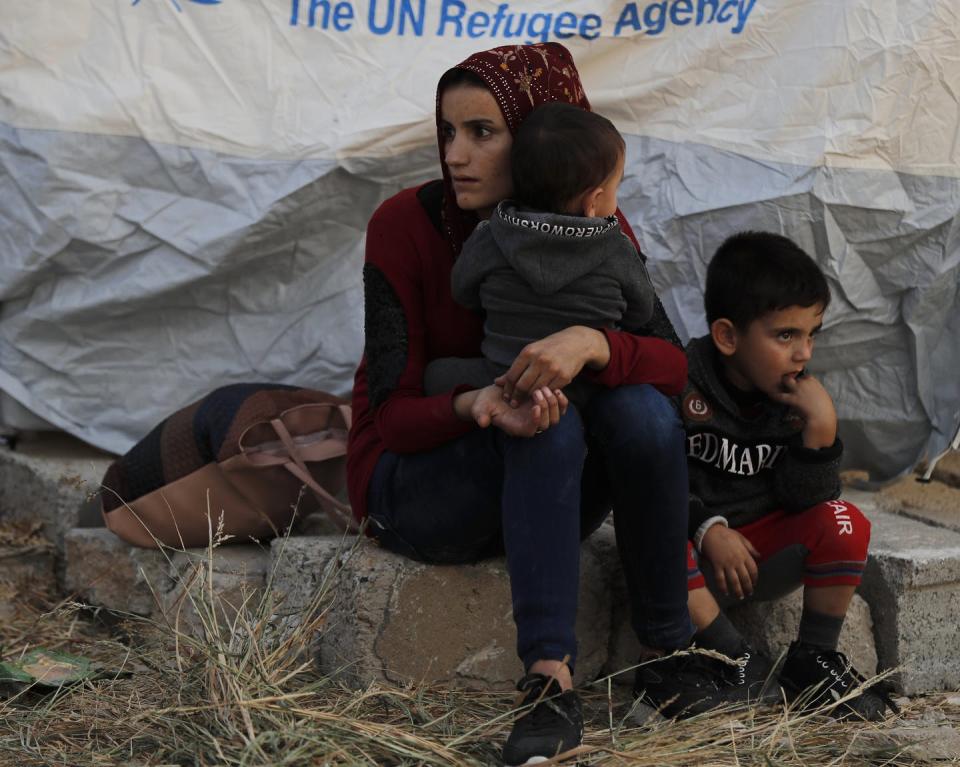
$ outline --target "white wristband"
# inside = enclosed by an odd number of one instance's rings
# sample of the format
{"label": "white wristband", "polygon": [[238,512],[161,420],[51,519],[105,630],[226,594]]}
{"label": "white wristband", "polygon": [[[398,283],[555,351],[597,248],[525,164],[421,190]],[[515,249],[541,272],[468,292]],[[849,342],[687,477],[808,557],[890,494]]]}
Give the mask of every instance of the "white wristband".
{"label": "white wristband", "polygon": [[730,527],[727,520],[724,516],[717,515],[709,518],[699,526],[694,536],[693,542],[696,549],[699,553],[701,550],[701,545],[704,537],[710,528],[716,524],[721,524],[726,527]]}

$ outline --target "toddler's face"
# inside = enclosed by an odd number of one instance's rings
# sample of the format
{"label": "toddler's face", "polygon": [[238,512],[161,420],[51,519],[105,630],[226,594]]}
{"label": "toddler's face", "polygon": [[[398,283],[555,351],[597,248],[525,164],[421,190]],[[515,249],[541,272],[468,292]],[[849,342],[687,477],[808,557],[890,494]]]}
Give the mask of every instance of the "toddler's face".
{"label": "toddler's face", "polygon": [[745,331],[737,330],[736,348],[732,356],[727,358],[727,371],[732,383],[744,390],[759,390],[768,395],[781,391],[786,378],[798,378],[811,358],[815,336],[821,328],[824,306],[817,304],[809,307],[793,306],[770,312],[753,321]]}
{"label": "toddler's face", "polygon": [[618,201],[617,197],[620,184],[624,174],[625,158],[622,152],[618,164],[610,175],[602,184],[602,192],[597,201],[597,205],[596,216],[603,217],[613,216],[618,206]]}

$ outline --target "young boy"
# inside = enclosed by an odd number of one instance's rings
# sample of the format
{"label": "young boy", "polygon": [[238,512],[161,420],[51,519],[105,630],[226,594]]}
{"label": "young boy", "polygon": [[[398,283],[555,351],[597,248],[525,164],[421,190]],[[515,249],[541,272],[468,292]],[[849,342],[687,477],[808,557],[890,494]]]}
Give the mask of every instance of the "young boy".
{"label": "young boy", "polygon": [[[510,151],[515,200],[501,201],[488,220],[479,224],[464,246],[452,269],[452,295],[460,305],[485,311],[483,360],[441,359],[430,363],[424,376],[427,394],[444,391],[460,384],[487,386],[508,369],[525,345],[571,326],[641,328],[652,316],[655,294],[644,264],[630,240],[621,231],[615,213],[625,157],[625,142],[611,122],[602,116],[565,103],[548,103],[537,108],[520,126]],[[578,379],[563,390],[571,401],[581,405],[590,393],[590,384]]]}
{"label": "young boy", "polygon": [[[716,650],[742,662],[727,677],[733,698],[757,697],[770,670],[770,663],[755,652],[730,623],[706,585],[693,550],[724,603],[755,596],[768,598],[791,591],[802,579],[804,596],[798,639],[791,644],[778,679],[790,700],[806,692],[812,706],[837,701],[864,680],[836,648],[842,624],[866,562],[871,524],[854,505],[836,499],[841,489],[838,470],[842,450],[832,399],[818,380],[804,372],[831,296],[825,279],[814,260],[788,238],[771,233],[747,232],[731,236],[719,249],[708,267],[704,302],[710,334],[691,341],[687,349],[690,378],[680,404],[686,432],[691,497],[690,520],[689,602],[698,646]],[[874,686],[836,708],[833,715],[880,719],[890,699]]]}

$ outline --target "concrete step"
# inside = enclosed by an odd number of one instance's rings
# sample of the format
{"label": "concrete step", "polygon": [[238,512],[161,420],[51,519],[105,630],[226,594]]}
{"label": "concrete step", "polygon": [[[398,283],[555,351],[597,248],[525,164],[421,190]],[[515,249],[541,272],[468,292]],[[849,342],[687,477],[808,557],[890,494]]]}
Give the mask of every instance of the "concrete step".
{"label": "concrete step", "polygon": [[0,583],[16,587],[24,586],[29,592],[54,594],[56,590],[55,566],[56,560],[52,543],[43,537],[40,524],[21,521],[0,520]]}
{"label": "concrete step", "polygon": [[109,454],[100,451],[64,434],[52,433],[18,440],[16,450],[0,447],[0,520],[21,520],[42,523],[45,536],[55,545],[58,551],[62,551],[64,535],[79,524],[82,510],[87,509],[92,520],[98,517],[99,500],[94,497],[100,488],[100,482],[112,458]]}
{"label": "concrete step", "polygon": [[[206,631],[186,594],[213,575],[213,587],[231,609],[269,585],[274,606],[273,622],[282,635],[297,625],[306,607],[322,588],[330,589],[331,599],[313,650],[323,670],[361,685],[380,680],[403,683],[420,680],[478,689],[508,689],[522,672],[516,656],[508,575],[502,558],[459,567],[427,566],[386,552],[365,539],[352,549],[338,536],[302,536],[274,541],[269,549],[251,544],[218,547],[211,566],[205,548],[170,555],[128,546],[104,529],[76,529],[65,535],[66,587],[82,599],[114,610],[176,619],[183,630]],[[900,665],[899,680],[905,693],[960,689],[960,659],[956,626],[960,608],[960,534],[881,509],[880,495],[848,490],[844,495],[866,513],[873,523],[871,554],[861,591],[845,623],[840,646],[862,673]],[[612,527],[605,525],[582,546],[578,678],[581,682],[634,665],[639,650],[626,617],[626,601]],[[800,609],[800,592],[777,602],[737,608],[730,614],[758,648],[776,656],[795,635]],[[630,685],[633,674],[624,673],[619,680]]]}
{"label": "concrete step", "polygon": [[954,690],[960,688],[960,647],[958,627],[960,612],[960,534],[900,515],[882,511],[876,494],[850,492],[844,495],[868,515],[872,525],[870,555],[860,592],[871,605],[880,665],[885,668],[900,667],[899,683],[906,694],[937,690]]}
{"label": "concrete step", "polygon": [[[319,573],[323,567],[341,567],[336,596],[318,646],[321,669],[358,685],[383,680],[400,684],[423,681],[470,689],[511,689],[523,671],[517,655],[508,576],[503,558],[462,566],[435,566],[418,563],[383,550],[368,540],[361,542],[353,552],[330,559],[332,542],[319,540],[306,560],[296,557],[278,565],[276,582],[279,589],[303,572]],[[612,611],[608,574],[612,568],[604,535],[612,536],[612,530],[587,541],[581,549],[581,582],[577,628],[579,643],[576,678],[580,682],[595,678],[606,660]]]}
{"label": "concrete step", "polygon": [[[323,670],[361,686],[374,681],[405,683],[420,680],[471,689],[510,689],[522,671],[516,656],[508,577],[503,559],[456,567],[427,566],[387,552],[363,540],[352,551],[350,541],[338,536],[306,536],[274,540],[268,565],[261,548],[251,545],[224,546],[214,550],[214,591],[233,605],[269,581],[275,606],[274,623],[284,635],[297,626],[304,611],[322,587],[333,590],[335,596],[314,649]],[[107,531],[77,529],[67,535],[67,587],[87,601],[117,611],[175,620],[183,630],[201,630],[185,596],[185,583],[204,581],[195,568],[207,568],[207,549],[195,549],[165,557],[162,553],[128,546]],[[584,681],[633,666],[640,650],[626,617],[624,592],[612,527],[605,526],[583,545],[578,635],[580,643],[577,680]],[[800,593],[774,604],[745,610],[733,618],[760,648],[774,656],[795,636]],[[859,669],[870,672],[877,667],[868,606],[858,599],[845,626],[841,645]],[[625,672],[616,681],[631,685],[633,675]]]}
{"label": "concrete step", "polygon": [[173,589],[169,561],[161,551],[132,547],[104,528],[76,528],[64,536],[64,587],[67,593],[84,602],[118,612],[146,616],[155,615],[159,609],[160,597]]}
{"label": "concrete step", "polygon": [[901,514],[929,524],[960,532],[960,488],[935,479],[927,483],[917,481],[916,476],[910,475],[896,483],[881,490],[874,497],[878,509],[892,513]]}
{"label": "concrete step", "polygon": [[[196,635],[210,629],[214,621],[226,626],[246,599],[253,598],[263,589],[270,560],[269,549],[251,544],[216,547],[211,555],[208,549],[189,549],[172,553],[130,546],[104,528],[71,530],[65,537],[64,588],[79,600],[122,614],[131,614],[167,621],[182,631]],[[217,605],[215,612],[207,608],[211,604]]]}

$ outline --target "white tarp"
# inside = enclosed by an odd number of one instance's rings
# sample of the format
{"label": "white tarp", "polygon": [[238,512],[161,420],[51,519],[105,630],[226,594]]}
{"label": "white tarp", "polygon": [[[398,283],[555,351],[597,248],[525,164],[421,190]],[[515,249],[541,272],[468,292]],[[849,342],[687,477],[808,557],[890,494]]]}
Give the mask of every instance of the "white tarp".
{"label": "white tarp", "polygon": [[849,464],[887,478],[946,446],[960,422],[960,245],[957,216],[960,205],[960,16],[954,0],[666,0],[662,2],[427,0],[0,0],[0,389],[46,420],[108,450],[124,451],[162,417],[220,384],[268,379],[346,392],[362,348],[361,266],[364,224],[378,202],[405,185],[436,175],[433,117],[435,83],[442,71],[471,52],[496,45],[558,38],[572,50],[594,107],[614,120],[627,139],[629,160],[620,203],[636,229],[669,312],[684,337],[702,333],[701,289],[707,258],[727,234],[748,227],[784,232],[816,256],[830,278],[834,296],[814,364],[837,401]]}

